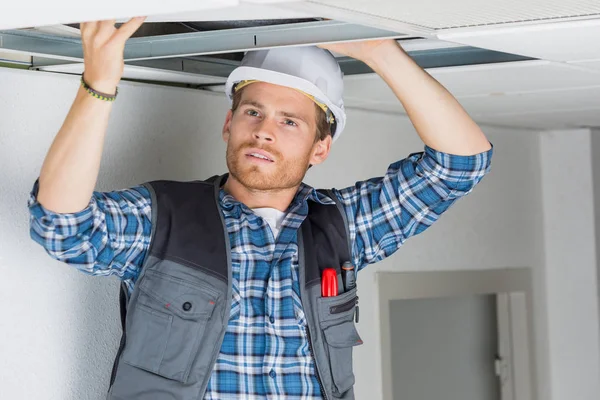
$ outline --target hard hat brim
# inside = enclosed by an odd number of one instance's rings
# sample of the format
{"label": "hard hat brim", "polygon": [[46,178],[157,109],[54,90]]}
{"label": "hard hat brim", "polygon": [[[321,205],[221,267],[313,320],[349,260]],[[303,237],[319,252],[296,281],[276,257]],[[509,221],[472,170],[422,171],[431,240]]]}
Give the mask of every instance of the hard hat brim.
{"label": "hard hat brim", "polygon": [[327,105],[333,114],[336,120],[336,127],[335,132],[332,132],[333,141],[338,139],[345,126],[345,114],[343,110],[343,104],[341,107],[332,103],[322,91],[315,85],[307,80],[290,75],[270,70],[245,66],[241,66],[232,71],[227,80],[225,90],[228,99],[231,105],[233,98],[233,87],[239,82],[247,80],[256,80],[277,85],[300,90],[315,97],[319,101]]}

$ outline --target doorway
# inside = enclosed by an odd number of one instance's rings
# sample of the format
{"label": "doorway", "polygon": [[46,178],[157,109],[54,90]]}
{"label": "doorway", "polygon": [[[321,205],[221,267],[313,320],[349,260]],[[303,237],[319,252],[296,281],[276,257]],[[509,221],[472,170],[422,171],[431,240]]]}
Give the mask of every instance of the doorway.
{"label": "doorway", "polygon": [[388,400],[535,400],[532,365],[533,353],[531,342],[531,278],[529,268],[517,269],[477,271],[411,272],[381,272],[377,275],[381,324],[383,399]]}
{"label": "doorway", "polygon": [[462,296],[421,299],[391,300],[390,305],[390,327],[393,340],[392,355],[393,398],[400,400],[429,400],[433,399],[456,400],[501,400],[500,381],[495,369],[498,346],[498,325],[496,309],[496,299],[494,295],[470,295]]}

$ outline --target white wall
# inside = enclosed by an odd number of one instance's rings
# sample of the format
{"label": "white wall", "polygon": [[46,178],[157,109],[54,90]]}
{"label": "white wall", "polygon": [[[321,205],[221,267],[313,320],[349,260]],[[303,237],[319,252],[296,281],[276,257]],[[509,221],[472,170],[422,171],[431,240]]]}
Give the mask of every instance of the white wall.
{"label": "white wall", "polygon": [[[600,300],[600,222],[600,129],[595,129],[591,131],[591,155],[592,159],[594,196],[595,222],[596,244],[597,272],[598,280],[598,296]],[[600,326],[600,313],[598,320]],[[599,314],[600,312],[600,306],[599,308]]]}
{"label": "white wall", "polygon": [[[61,400],[102,399],[108,384],[109,374],[119,335],[117,304],[118,284],[116,280],[88,277],[50,259],[28,236],[27,195],[37,175],[46,152],[70,106],[78,86],[78,78],[37,72],[0,69],[0,244],[0,294],[4,307],[0,325],[0,388],[5,398]],[[361,272],[359,279],[361,302],[360,332],[365,342],[356,353],[357,399],[380,399],[380,362],[378,317],[375,272],[379,270],[439,270],[526,267],[541,268],[544,258],[542,223],[539,135],[533,132],[485,128],[495,147],[493,169],[473,194],[457,204],[430,230],[411,240],[394,256]],[[111,119],[98,186],[99,190],[118,189],[153,179],[168,178],[182,180],[203,178],[225,170],[224,145],[219,137],[227,102],[221,95],[189,90],[128,83],[123,83]],[[361,179],[383,174],[390,163],[423,148],[408,120],[403,117],[349,110],[349,126],[326,163],[310,171],[307,182],[315,185],[342,187]]]}
{"label": "white wall", "polygon": [[600,340],[598,318],[598,283],[592,167],[592,150],[591,131],[587,129],[546,132],[541,137],[541,155],[544,214],[545,267],[541,272],[540,278],[544,282],[547,323],[547,345],[550,399],[555,400],[571,399],[586,400],[596,400],[600,392]]}
{"label": "white wall", "polygon": [[[103,399],[109,380],[110,368],[119,338],[118,305],[118,281],[113,279],[91,278],[49,258],[39,246],[29,239],[27,197],[49,146],[62,123],[78,89],[78,79],[74,77],[19,70],[0,69],[0,253],[0,298],[4,304],[0,321],[0,398],[15,400],[82,400]],[[201,94],[197,91],[172,88],[160,88],[139,84],[124,84],[110,121],[109,130],[98,188],[102,190],[121,188],[152,179],[171,178],[186,180],[209,176],[224,169],[224,146],[220,138],[221,120],[225,116],[226,108],[224,97],[213,94]]]}

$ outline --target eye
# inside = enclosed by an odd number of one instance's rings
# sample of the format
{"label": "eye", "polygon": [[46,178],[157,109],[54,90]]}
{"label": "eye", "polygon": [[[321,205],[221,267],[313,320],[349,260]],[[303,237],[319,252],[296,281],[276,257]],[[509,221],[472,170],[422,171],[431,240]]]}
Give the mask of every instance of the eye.
{"label": "eye", "polygon": [[297,126],[297,125],[294,121],[287,119],[283,122],[287,125],[290,126],[294,127],[292,126]]}
{"label": "eye", "polygon": [[259,116],[259,114],[256,110],[250,109],[246,111],[246,114],[252,116]]}

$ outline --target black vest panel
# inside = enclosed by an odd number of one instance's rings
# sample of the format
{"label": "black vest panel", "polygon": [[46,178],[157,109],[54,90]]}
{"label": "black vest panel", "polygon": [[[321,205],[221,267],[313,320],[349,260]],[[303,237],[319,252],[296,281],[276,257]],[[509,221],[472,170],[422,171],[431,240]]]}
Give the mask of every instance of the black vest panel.
{"label": "black vest panel", "polygon": [[227,282],[227,252],[231,250],[226,247],[220,209],[216,201],[218,194],[218,190],[213,183],[199,181],[192,184],[188,182],[156,181],[151,183],[157,198],[153,203],[154,210],[157,214],[155,230],[152,242],[150,254],[161,259],[168,259],[193,268],[201,269]]}

